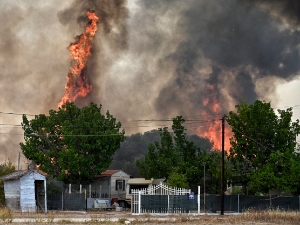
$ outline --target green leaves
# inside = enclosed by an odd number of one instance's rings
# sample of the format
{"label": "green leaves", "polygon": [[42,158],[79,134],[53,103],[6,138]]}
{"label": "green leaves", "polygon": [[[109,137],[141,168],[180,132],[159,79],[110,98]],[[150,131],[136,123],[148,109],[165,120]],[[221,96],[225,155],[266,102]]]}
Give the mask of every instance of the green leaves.
{"label": "green leaves", "polygon": [[81,109],[77,107],[74,103],[67,103],[57,110],[49,110],[49,117],[42,114],[29,121],[24,114],[22,126],[24,131],[24,137],[25,143],[20,143],[23,154],[29,159],[34,160],[36,164],[40,165],[41,170],[68,183],[88,183],[94,179],[94,175],[98,175],[107,169],[109,165],[112,161],[112,157],[117,149],[120,148],[120,143],[125,140],[125,131],[119,131],[121,124],[107,111],[105,115],[101,115],[101,104],[100,107],[93,103]]}
{"label": "green leaves", "polygon": [[145,160],[144,162],[137,160],[136,164],[140,169],[141,175],[147,179],[154,178],[164,178],[170,182],[177,182],[184,184],[188,184],[191,186],[195,186],[199,185],[200,180],[203,176],[203,168],[202,163],[206,156],[206,151],[201,151],[199,147],[198,149],[193,142],[187,140],[184,125],[183,127],[184,120],[182,116],[174,117],[172,127],[174,135],[169,132],[167,127],[159,129],[161,138],[161,142],[155,142],[148,145],[148,152],[145,156]]}
{"label": "green leaves", "polygon": [[[234,179],[236,183],[240,182],[244,184],[251,184],[251,188],[254,188],[256,192],[266,192],[270,189],[296,190],[300,185],[299,180],[296,176],[294,180],[290,179],[291,174],[295,174],[299,169],[299,157],[296,152],[297,148],[296,136],[300,133],[300,128],[299,121],[292,122],[292,109],[283,110],[279,110],[277,115],[272,108],[270,103],[266,103],[258,100],[253,104],[249,105],[244,101],[240,100],[240,104],[236,106],[237,112],[229,112],[229,116],[226,116],[226,120],[231,127],[234,135],[230,140],[231,145],[230,152],[228,159],[235,170],[235,174]],[[292,162],[298,162],[296,164]],[[294,165],[293,167],[289,165]]]}

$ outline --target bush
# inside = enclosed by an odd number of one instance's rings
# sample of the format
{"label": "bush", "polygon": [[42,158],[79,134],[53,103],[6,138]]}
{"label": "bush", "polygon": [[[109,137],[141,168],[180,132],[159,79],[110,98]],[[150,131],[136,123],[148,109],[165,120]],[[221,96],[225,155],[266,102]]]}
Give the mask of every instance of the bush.
{"label": "bush", "polygon": [[5,222],[12,223],[14,218],[12,211],[9,209],[7,209],[6,207],[1,210],[0,211],[0,217],[3,222]]}
{"label": "bush", "polygon": [[239,195],[237,194],[241,195],[245,195],[244,191],[242,187],[240,187],[236,186],[232,188],[231,196],[232,195]]}
{"label": "bush", "polygon": [[[8,162],[0,165],[0,177],[1,177],[16,171],[16,168],[15,167],[9,159]],[[3,186],[4,184],[2,180],[0,180],[0,206],[5,204],[5,199],[4,188]]]}
{"label": "bush", "polygon": [[63,192],[62,183],[61,181],[57,180],[57,179],[52,177],[48,177],[47,180],[47,184],[46,182],[47,188],[46,187],[47,191],[48,194],[61,193]]}

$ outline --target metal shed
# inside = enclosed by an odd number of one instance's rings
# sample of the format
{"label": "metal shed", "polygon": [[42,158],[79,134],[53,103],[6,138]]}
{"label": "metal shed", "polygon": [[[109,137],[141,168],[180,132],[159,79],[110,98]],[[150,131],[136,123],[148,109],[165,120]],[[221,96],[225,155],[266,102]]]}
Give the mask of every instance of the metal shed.
{"label": "metal shed", "polygon": [[5,195],[6,207],[14,211],[29,212],[36,212],[36,210],[41,210],[47,212],[46,184],[46,176],[36,171],[21,171],[17,172],[13,172],[0,178],[0,180],[4,180],[4,189]]}

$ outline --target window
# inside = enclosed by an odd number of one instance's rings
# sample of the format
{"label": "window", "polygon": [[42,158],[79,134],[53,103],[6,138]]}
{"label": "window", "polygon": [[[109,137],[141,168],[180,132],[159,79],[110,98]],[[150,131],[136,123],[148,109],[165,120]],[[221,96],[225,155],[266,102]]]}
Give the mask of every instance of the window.
{"label": "window", "polygon": [[116,189],[114,190],[120,190],[124,191],[125,189],[125,180],[116,180]]}

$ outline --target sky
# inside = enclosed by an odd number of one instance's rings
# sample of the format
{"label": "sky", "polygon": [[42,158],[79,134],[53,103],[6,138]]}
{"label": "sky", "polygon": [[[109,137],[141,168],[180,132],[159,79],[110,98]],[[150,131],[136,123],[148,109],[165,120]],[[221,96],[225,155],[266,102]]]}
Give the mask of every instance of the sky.
{"label": "sky", "polygon": [[[86,73],[89,82],[93,87],[92,91],[86,98],[79,98],[74,102],[81,107],[92,102],[103,105],[103,113],[107,110],[121,121],[127,135],[171,125],[166,121],[182,114],[187,120],[219,120],[224,113],[231,111],[241,98],[252,104],[257,99],[271,101],[272,107],[283,109],[294,105],[294,120],[300,118],[300,104],[298,100],[300,93],[300,66],[299,62],[300,34],[300,5],[298,1],[263,0],[259,1],[233,0],[100,0],[43,0],[1,0],[0,5],[0,88],[1,96],[0,100],[1,112],[16,114],[0,114],[0,164],[9,158],[16,164],[19,150],[19,143],[24,140],[20,126],[22,119],[20,114],[47,114],[50,109],[56,109],[65,92],[66,77],[70,70],[69,46],[86,28],[88,22],[85,17],[87,10],[93,10],[100,18],[87,66]],[[204,123],[190,122],[186,124],[189,134],[207,135],[210,128],[218,126],[218,122],[208,122]],[[25,156],[21,156],[21,167],[26,168]],[[136,120],[162,120],[157,122],[136,122]]]}

